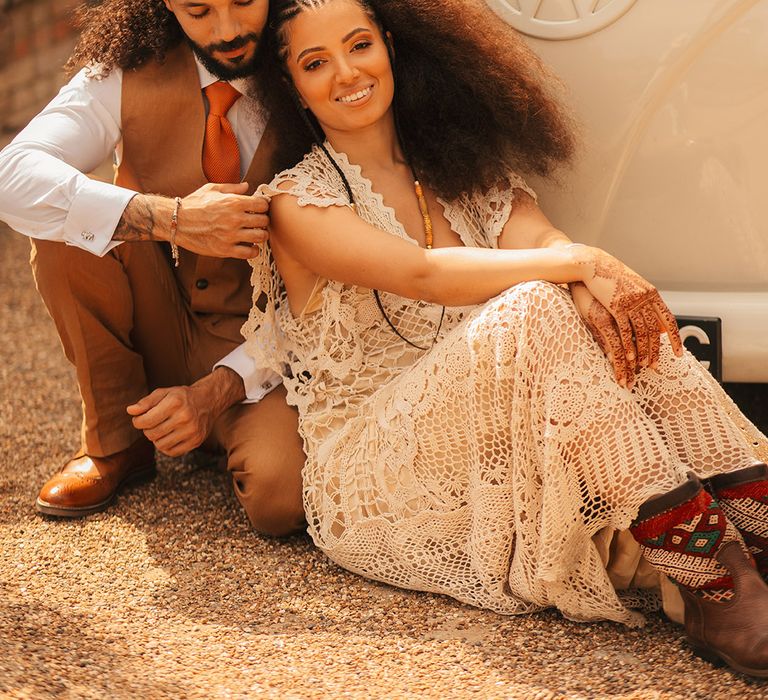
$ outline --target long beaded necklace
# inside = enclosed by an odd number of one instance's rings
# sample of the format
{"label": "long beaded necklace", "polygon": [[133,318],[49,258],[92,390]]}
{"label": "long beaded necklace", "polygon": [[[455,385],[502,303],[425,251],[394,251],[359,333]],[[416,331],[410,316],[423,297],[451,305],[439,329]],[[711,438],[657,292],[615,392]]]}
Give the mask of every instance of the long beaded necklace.
{"label": "long beaded necklace", "polygon": [[[425,247],[431,250],[433,246],[433,225],[422,187],[415,173],[411,167],[414,181],[414,188],[424,224],[425,242]],[[384,308],[379,291],[374,288],[373,294],[379,310],[389,327],[398,337],[409,345],[420,350],[428,350],[429,348],[417,344],[407,338],[398,330]],[[317,143],[341,178],[346,190],[352,209],[357,209],[351,186],[344,172],[328,150],[323,142],[317,139]],[[432,347],[437,341],[445,318],[446,308],[443,304],[440,320],[431,345]]]}
{"label": "long beaded necklace", "polygon": [[418,179],[414,179],[414,186],[424,223],[425,241],[425,248],[431,250],[433,245],[433,227],[426,200],[423,191],[423,189]]}
{"label": "long beaded necklace", "polygon": [[[425,248],[431,250],[433,246],[433,226],[426,199],[424,195],[423,189],[413,169],[411,169],[414,179],[414,188],[423,220],[425,239]],[[377,305],[382,315],[389,326],[398,337],[411,346],[421,350],[427,350],[430,349],[419,345],[406,338],[396,327],[386,312],[381,301],[379,291],[374,289],[373,292]],[[432,347],[436,343],[445,318],[446,308],[443,304],[440,320],[432,342]],[[352,194],[345,177],[344,180],[348,188],[348,194],[352,201]]]}

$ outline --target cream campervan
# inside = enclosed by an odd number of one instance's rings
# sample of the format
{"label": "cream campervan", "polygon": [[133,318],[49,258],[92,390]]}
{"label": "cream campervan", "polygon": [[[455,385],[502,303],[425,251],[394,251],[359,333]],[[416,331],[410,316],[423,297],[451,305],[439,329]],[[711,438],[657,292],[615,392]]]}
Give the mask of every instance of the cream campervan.
{"label": "cream campervan", "polygon": [[584,129],[584,144],[574,169],[565,175],[564,187],[535,183],[548,215],[575,239],[610,250],[656,284],[681,322],[688,346],[719,375],[718,358],[722,349],[722,379],[729,382],[768,382],[768,0],[487,0],[491,7],[529,38],[531,45],[564,80]]}

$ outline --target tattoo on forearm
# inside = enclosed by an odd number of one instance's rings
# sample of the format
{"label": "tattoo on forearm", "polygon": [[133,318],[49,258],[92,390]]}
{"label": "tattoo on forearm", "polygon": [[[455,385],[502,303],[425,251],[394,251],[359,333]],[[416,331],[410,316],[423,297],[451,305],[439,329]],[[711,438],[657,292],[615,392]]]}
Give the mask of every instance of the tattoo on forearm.
{"label": "tattoo on forearm", "polygon": [[138,195],[129,202],[113,234],[113,240],[120,241],[150,241],[157,240],[154,234],[155,224],[155,215],[151,204],[148,198],[142,195]]}

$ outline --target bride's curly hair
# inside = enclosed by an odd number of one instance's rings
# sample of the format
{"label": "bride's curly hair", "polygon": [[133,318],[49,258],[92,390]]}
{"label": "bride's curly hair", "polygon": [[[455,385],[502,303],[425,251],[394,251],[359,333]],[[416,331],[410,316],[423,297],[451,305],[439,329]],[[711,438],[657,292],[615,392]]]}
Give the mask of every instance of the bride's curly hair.
{"label": "bride's curly hair", "polygon": [[[394,108],[404,151],[420,178],[443,198],[452,199],[462,193],[484,191],[495,185],[509,184],[508,171],[549,175],[559,165],[570,160],[576,146],[572,119],[556,97],[561,85],[513,29],[491,11],[483,0],[355,0],[381,27],[393,35],[396,94]],[[281,141],[274,163],[276,171],[294,165],[315,141],[306,116],[301,114],[282,59],[289,36],[289,23],[298,13],[321,6],[330,0],[271,0],[268,27],[262,36],[260,68],[256,80],[261,99],[281,128]]]}
{"label": "bride's curly hair", "polygon": [[114,68],[129,70],[138,68],[149,61],[163,62],[167,52],[184,40],[184,34],[174,15],[167,9],[162,0],[104,0],[96,4],[82,4],[77,13],[77,19],[81,34],[73,52],[66,65],[66,69],[70,72],[91,64],[100,64],[102,70],[97,78],[105,76]]}

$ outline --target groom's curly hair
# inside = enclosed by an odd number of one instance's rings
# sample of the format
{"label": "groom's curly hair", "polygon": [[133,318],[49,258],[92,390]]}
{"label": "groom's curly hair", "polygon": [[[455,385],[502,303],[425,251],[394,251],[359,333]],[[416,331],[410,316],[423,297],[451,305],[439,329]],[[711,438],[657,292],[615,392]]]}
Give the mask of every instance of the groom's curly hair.
{"label": "groom's curly hair", "polygon": [[184,34],[174,15],[167,9],[162,0],[104,0],[82,5],[77,12],[77,20],[82,32],[73,52],[66,65],[66,69],[71,72],[83,66],[99,64],[101,68],[100,77],[107,75],[113,68],[128,70],[135,69],[150,61],[162,62],[168,51],[184,40]]}
{"label": "groom's curly hair", "polygon": [[[396,116],[405,153],[420,178],[444,198],[451,199],[464,192],[484,191],[495,185],[509,184],[508,171],[548,175],[560,164],[571,160],[575,146],[575,130],[570,115],[559,102],[560,84],[514,30],[489,9],[484,0],[355,0],[384,30],[393,34]],[[271,0],[268,30],[263,35],[257,83],[266,106],[281,127],[282,141],[274,166],[279,169],[291,166],[312,146],[313,138],[305,117],[296,107],[296,96],[288,80],[282,59],[289,36],[289,22],[299,13],[321,7],[329,0]]]}

